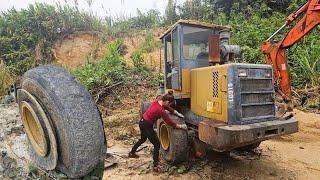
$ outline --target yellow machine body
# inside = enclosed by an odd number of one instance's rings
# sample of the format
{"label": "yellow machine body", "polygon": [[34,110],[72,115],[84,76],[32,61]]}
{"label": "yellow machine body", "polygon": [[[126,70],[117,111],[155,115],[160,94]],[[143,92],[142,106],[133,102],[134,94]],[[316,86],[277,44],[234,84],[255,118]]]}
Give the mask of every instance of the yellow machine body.
{"label": "yellow machine body", "polygon": [[203,68],[199,68],[191,70],[191,111],[200,116],[215,120],[227,123],[228,119],[227,86],[227,74],[229,65],[219,65],[217,66],[212,66]]}
{"label": "yellow machine body", "polygon": [[190,70],[188,69],[182,69],[182,90],[178,91],[176,90],[174,94],[182,98],[191,98],[191,111],[200,116],[212,119],[223,122],[227,122],[228,117],[227,108],[228,110],[227,95],[227,74],[229,65],[227,63],[226,65],[210,66],[211,67],[198,68]]}

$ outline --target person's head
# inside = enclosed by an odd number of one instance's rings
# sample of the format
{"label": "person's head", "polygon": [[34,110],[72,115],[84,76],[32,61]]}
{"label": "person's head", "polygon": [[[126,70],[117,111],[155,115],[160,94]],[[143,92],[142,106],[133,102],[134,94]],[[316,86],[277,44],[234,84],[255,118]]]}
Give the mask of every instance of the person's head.
{"label": "person's head", "polygon": [[169,94],[164,94],[166,95],[162,96],[160,100],[162,105],[164,106],[168,106],[170,102],[170,98],[171,98]]}

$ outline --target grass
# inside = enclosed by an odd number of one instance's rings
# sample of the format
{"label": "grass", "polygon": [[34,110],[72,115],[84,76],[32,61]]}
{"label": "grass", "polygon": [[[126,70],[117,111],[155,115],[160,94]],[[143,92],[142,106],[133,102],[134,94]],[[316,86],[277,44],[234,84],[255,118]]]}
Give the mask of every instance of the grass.
{"label": "grass", "polygon": [[16,79],[14,75],[11,74],[8,68],[8,67],[5,66],[5,64],[0,62],[0,96],[5,95],[7,92],[10,86],[14,83],[15,79]]}
{"label": "grass", "polygon": [[293,86],[300,88],[313,87],[320,86],[320,41],[317,40],[319,31],[312,33],[307,37],[292,48],[293,53],[289,56],[289,60],[293,82]]}

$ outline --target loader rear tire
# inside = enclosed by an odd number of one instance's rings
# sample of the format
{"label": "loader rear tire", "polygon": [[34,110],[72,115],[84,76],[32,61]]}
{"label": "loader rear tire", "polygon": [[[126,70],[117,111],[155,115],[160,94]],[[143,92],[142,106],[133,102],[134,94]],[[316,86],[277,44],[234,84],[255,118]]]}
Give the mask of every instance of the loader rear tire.
{"label": "loader rear tire", "polygon": [[[186,130],[178,129],[176,129],[168,125],[161,119],[159,119],[157,123],[157,133],[159,138],[160,144],[160,153],[163,159],[170,163],[174,164],[185,161],[188,159],[188,135]],[[182,122],[176,117],[170,114],[170,118],[176,121],[177,123],[181,124],[184,122]]]}
{"label": "loader rear tire", "polygon": [[151,102],[147,101],[143,102],[142,101],[140,108],[140,115],[142,118],[142,116],[147,110],[151,104]]}
{"label": "loader rear tire", "polygon": [[258,142],[256,143],[255,143],[242,147],[236,149],[236,150],[243,151],[251,151],[257,148],[258,148],[261,143],[262,142]]}
{"label": "loader rear tire", "polygon": [[[66,70],[62,68],[53,66],[43,66],[28,70],[20,81],[17,100],[21,107],[27,107],[26,114],[35,128],[28,129],[35,129],[34,137],[27,134],[29,141],[31,157],[38,166],[49,170],[55,168],[65,174],[70,178],[78,178],[84,176],[93,170],[104,156],[106,150],[103,123],[99,112],[92,98],[89,93],[79,81]],[[43,117],[39,116],[41,109],[45,112],[45,116],[49,120],[49,124],[43,121]],[[34,143],[30,143],[31,139],[35,142],[45,142],[39,144],[40,149],[35,148]],[[48,166],[46,157],[51,155],[53,157]],[[36,106],[32,99],[36,100],[41,107]],[[55,166],[55,158],[55,150],[57,153],[57,161]],[[41,138],[36,138],[38,133]],[[52,131],[49,137],[50,128]],[[55,142],[56,140],[56,149],[54,146]]]}

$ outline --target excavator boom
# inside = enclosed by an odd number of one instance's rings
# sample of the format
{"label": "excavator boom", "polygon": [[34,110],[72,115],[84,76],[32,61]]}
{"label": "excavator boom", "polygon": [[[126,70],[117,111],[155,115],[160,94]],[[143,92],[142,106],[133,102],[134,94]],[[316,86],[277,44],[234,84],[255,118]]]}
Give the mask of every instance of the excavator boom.
{"label": "excavator boom", "polygon": [[[296,43],[307,34],[314,28],[320,24],[320,0],[310,0],[302,6],[295,12],[289,15],[286,20],[285,24],[278,30],[269,38],[263,42],[262,47],[262,51],[266,59],[266,63],[273,65],[274,71],[274,82],[278,93],[282,96],[284,100],[291,101],[292,92],[289,74],[288,63],[286,49],[290,47]],[[303,15],[303,17],[295,24],[281,41],[275,43],[271,42],[271,39],[284,28],[289,25],[296,21],[296,20]]]}

